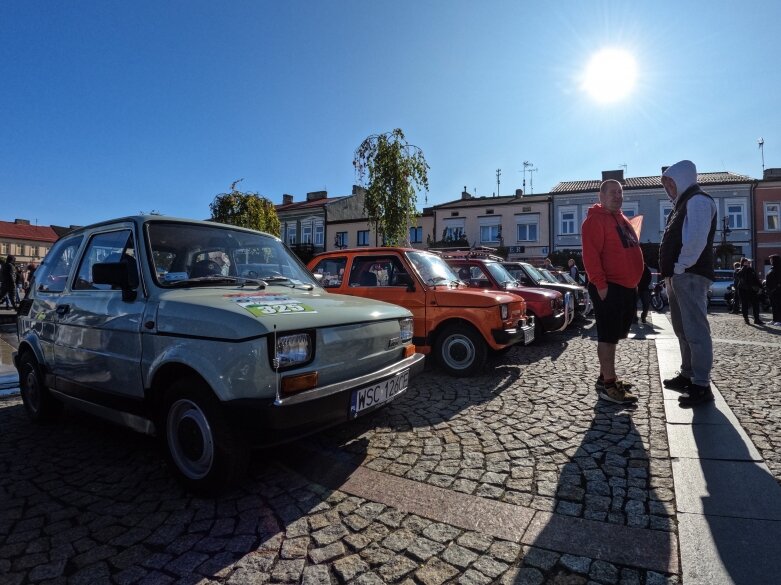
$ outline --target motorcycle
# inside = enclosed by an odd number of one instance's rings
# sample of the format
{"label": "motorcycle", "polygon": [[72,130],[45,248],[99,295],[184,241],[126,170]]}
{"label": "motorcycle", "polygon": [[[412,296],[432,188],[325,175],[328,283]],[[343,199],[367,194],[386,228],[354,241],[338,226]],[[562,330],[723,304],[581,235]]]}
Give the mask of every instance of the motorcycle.
{"label": "motorcycle", "polygon": [[650,303],[653,309],[658,312],[662,311],[665,305],[669,304],[666,288],[663,281],[659,281],[651,287],[651,296]]}

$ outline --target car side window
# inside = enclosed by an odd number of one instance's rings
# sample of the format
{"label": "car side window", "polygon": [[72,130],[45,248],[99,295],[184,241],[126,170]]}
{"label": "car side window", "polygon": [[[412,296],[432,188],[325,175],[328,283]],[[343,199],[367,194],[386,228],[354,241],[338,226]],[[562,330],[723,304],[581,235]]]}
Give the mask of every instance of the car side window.
{"label": "car side window", "polygon": [[131,269],[138,273],[133,236],[130,230],[121,230],[93,235],[82,257],[77,276],[73,284],[73,290],[111,290],[111,285],[93,283],[92,267],[97,263],[108,263],[125,262],[129,263]]}
{"label": "car side window", "polygon": [[327,258],[322,260],[317,264],[312,272],[321,275],[320,284],[325,288],[338,288],[342,282],[346,264],[346,257],[338,257],[334,258]]}
{"label": "car side window", "polygon": [[42,292],[59,293],[64,291],[68,276],[75,261],[77,252],[83,239],[82,235],[69,238],[65,238],[56,243],[49,252],[41,265],[35,272],[36,290]]}
{"label": "car side window", "polygon": [[349,286],[374,286],[378,287],[399,286],[408,286],[412,283],[411,278],[398,257],[394,256],[374,256],[355,258],[350,273]]}

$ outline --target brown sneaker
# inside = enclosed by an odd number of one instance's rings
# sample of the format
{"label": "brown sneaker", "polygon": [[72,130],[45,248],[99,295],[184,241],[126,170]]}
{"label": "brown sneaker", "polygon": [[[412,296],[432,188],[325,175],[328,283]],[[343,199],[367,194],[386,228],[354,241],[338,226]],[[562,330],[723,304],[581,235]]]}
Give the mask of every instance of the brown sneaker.
{"label": "brown sneaker", "polygon": [[616,382],[607,384],[602,388],[598,390],[599,397],[605,400],[618,404],[635,404],[638,400],[637,396],[630,392],[621,381],[617,380]]}

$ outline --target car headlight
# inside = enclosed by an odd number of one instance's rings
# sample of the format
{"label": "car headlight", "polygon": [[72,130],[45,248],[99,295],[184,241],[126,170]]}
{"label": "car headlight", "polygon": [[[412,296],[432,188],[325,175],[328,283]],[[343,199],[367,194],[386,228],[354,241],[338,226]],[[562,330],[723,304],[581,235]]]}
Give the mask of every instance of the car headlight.
{"label": "car headlight", "polygon": [[509,308],[507,304],[500,304],[500,316],[503,321],[508,319],[509,317]]}
{"label": "car headlight", "polygon": [[413,336],[413,318],[404,318],[399,321],[400,329],[400,338],[403,343],[405,343],[411,340]]}
{"label": "car headlight", "polygon": [[277,368],[283,368],[305,363],[311,360],[312,356],[312,342],[310,334],[306,333],[297,333],[295,334],[279,336],[276,340],[275,357],[278,362]]}

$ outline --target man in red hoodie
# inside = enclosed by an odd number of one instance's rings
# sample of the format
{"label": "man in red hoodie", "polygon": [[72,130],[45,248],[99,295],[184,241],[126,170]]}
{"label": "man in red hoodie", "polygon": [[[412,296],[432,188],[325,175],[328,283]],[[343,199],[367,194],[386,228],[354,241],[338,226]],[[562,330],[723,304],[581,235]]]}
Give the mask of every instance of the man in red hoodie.
{"label": "man in red hoodie", "polygon": [[636,311],[637,286],[643,273],[644,261],[638,238],[628,220],[622,213],[623,191],[621,183],[615,180],[606,180],[600,185],[599,202],[590,208],[582,226],[583,263],[589,279],[589,291],[593,304],[598,337],[597,353],[600,365],[600,375],[595,386],[601,398],[618,404],[629,404],[637,402],[637,397],[629,391],[630,385],[619,380],[615,371],[615,357],[618,340],[627,337]]}

